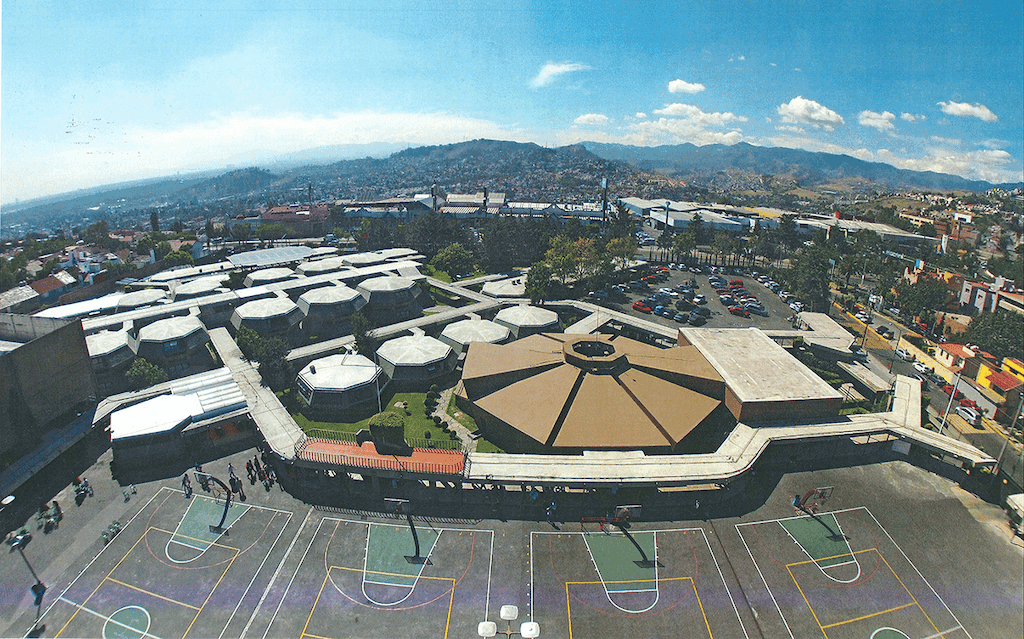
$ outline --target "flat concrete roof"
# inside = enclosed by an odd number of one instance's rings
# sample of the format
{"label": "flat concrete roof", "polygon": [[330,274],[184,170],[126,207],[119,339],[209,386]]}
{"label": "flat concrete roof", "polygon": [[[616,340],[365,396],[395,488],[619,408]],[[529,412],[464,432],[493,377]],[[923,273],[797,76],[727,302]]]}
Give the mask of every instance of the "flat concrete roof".
{"label": "flat concrete roof", "polygon": [[296,304],[287,298],[274,297],[272,298],[250,301],[236,308],[234,312],[242,319],[262,319],[286,315],[299,308]]}
{"label": "flat concrete roof", "polygon": [[175,298],[186,296],[195,296],[204,295],[222,287],[227,280],[227,276],[219,275],[198,278],[174,287],[172,293]]}
{"label": "flat concrete roof", "polygon": [[296,274],[292,269],[285,267],[270,268],[250,272],[245,279],[245,286],[250,287],[275,282],[283,281],[291,278]]}
{"label": "flat concrete roof", "polygon": [[482,319],[466,319],[447,325],[441,333],[442,340],[449,340],[460,345],[465,345],[471,342],[479,342],[496,343],[509,338],[510,332],[508,328],[491,321]]}
{"label": "flat concrete roof", "polygon": [[115,441],[172,431],[192,421],[193,417],[203,413],[199,397],[193,394],[184,396],[172,395],[162,395],[116,411],[110,415],[110,426],[111,440]]}
{"label": "flat concrete roof", "polygon": [[103,331],[85,337],[87,347],[90,357],[101,357],[122,348],[128,348],[128,336],[127,332],[121,331]]}
{"label": "flat concrete roof", "polygon": [[394,276],[382,276],[365,280],[358,285],[358,288],[370,295],[376,292],[400,292],[409,290],[416,287],[416,283],[413,279],[409,278]]}
{"label": "flat concrete roof", "polygon": [[383,370],[369,359],[359,354],[336,354],[313,361],[301,370],[298,375],[307,385],[315,391],[333,391],[338,392],[364,385],[373,383]]}
{"label": "flat concrete roof", "polygon": [[684,340],[696,347],[718,372],[732,391],[741,402],[754,402],[815,399],[842,399],[842,395],[762,332],[756,328],[742,329],[679,328]]}
{"label": "flat concrete roof", "polygon": [[427,336],[413,335],[396,338],[383,343],[376,352],[377,357],[385,360],[396,366],[421,366],[446,359],[452,352],[452,347],[434,338]]}
{"label": "flat concrete roof", "polygon": [[196,316],[187,316],[183,317],[172,317],[156,321],[139,329],[138,336],[139,342],[160,342],[184,338],[196,331],[205,329],[201,321]]}
{"label": "flat concrete roof", "polygon": [[497,314],[494,321],[512,327],[546,327],[556,325],[559,319],[556,312],[546,309],[529,305],[517,305],[502,309]]}
{"label": "flat concrete roof", "polygon": [[345,285],[337,285],[335,286],[327,286],[314,289],[307,291],[299,297],[299,304],[301,308],[303,302],[308,306],[324,304],[336,304],[352,302],[356,302],[355,309],[365,305],[365,299],[361,296],[359,292]]}
{"label": "flat concrete roof", "polygon": [[307,275],[313,275],[344,270],[351,268],[345,258],[340,257],[331,257],[302,263],[296,269],[301,273]]}
{"label": "flat concrete roof", "polygon": [[165,291],[158,289],[144,289],[130,293],[126,293],[117,301],[117,310],[125,310],[156,303],[168,299]]}

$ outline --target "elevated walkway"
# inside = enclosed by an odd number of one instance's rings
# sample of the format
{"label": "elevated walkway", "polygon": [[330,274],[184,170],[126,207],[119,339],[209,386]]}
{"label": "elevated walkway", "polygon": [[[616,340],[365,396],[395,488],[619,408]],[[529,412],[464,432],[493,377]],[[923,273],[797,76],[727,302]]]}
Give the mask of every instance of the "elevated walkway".
{"label": "elevated walkway", "polygon": [[874,436],[884,441],[894,438],[919,446],[931,452],[952,457],[972,467],[995,466],[996,460],[970,445],[921,428],[920,387],[918,381],[900,376],[897,381],[892,409],[886,413],[849,416],[825,423],[759,427],[753,428],[741,423],[715,453],[683,455],[646,455],[640,451],[586,452],[580,456],[550,455],[515,455],[488,453],[469,453],[467,461],[466,481],[524,484],[545,483],[572,486],[601,485],[672,486],[725,483],[748,471],[772,443],[806,443],[839,438],[860,438],[868,444]]}
{"label": "elevated walkway", "polygon": [[301,460],[317,463],[351,468],[358,472],[362,469],[374,469],[401,473],[447,475],[461,475],[464,468],[465,458],[461,451],[436,449],[412,449],[412,454],[408,456],[385,455],[377,452],[373,442],[365,442],[361,445],[318,438],[307,438],[296,452],[296,457]]}
{"label": "elevated walkway", "polygon": [[305,439],[305,435],[271,389],[263,385],[262,380],[256,368],[243,358],[239,349],[225,328],[217,328],[209,331],[211,341],[219,356],[230,371],[239,388],[245,396],[249,407],[249,413],[264,439],[275,454],[287,460],[295,459],[295,452]]}

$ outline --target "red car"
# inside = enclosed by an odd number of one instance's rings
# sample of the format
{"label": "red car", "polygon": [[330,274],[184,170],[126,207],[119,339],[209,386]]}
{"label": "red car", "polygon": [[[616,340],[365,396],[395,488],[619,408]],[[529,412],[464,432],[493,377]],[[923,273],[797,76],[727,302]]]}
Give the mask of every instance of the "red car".
{"label": "red car", "polygon": [[745,317],[749,317],[749,312],[741,306],[730,306],[728,309],[731,314]]}
{"label": "red car", "polygon": [[641,312],[646,313],[651,313],[652,309],[641,301],[637,301],[633,303],[632,308]]}
{"label": "red car", "polygon": [[960,398],[959,401],[959,405],[976,410],[978,410],[978,405],[974,400],[966,398]]}
{"label": "red car", "polygon": [[[942,386],[942,391],[948,395],[953,393],[954,389],[952,385],[946,384]],[[955,400],[959,400],[963,398],[963,394],[958,390],[956,390],[954,397]]]}

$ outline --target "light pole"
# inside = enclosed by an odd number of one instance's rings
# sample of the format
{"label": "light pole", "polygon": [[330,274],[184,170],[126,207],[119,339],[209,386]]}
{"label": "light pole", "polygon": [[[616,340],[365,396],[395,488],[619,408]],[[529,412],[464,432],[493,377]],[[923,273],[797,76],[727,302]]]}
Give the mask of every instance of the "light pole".
{"label": "light pole", "polygon": [[35,629],[39,627],[40,612],[42,599],[47,589],[30,563],[24,553],[24,549],[32,539],[32,535],[26,531],[22,531],[10,541],[11,548],[9,552],[18,551],[35,581],[31,587],[31,591],[34,596],[34,604],[36,607]]}

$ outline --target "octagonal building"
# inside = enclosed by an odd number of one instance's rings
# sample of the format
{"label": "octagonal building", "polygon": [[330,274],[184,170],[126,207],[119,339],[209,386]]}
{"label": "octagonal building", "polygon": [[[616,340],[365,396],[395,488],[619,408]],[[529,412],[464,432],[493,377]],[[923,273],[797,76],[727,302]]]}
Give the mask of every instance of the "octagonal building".
{"label": "octagonal building", "polygon": [[275,297],[267,299],[256,300],[243,304],[235,309],[229,321],[236,331],[243,326],[252,329],[264,338],[279,337],[289,344],[294,346],[300,344],[303,337],[300,325],[304,315],[297,305],[288,298]]}
{"label": "octagonal building", "polygon": [[172,378],[203,371],[210,362],[210,356],[205,346],[209,339],[205,327],[197,317],[191,315],[161,319],[140,328],[135,336],[129,335],[129,344],[138,356],[165,369]]}
{"label": "octagonal building", "polygon": [[414,335],[396,338],[385,342],[378,348],[376,354],[378,363],[390,379],[396,383],[410,387],[419,387],[425,385],[452,372],[457,364],[457,355],[450,346],[432,337],[421,335]]}
{"label": "octagonal building", "polygon": [[338,354],[315,360],[303,368],[296,377],[296,388],[309,413],[318,418],[341,418],[351,409],[369,404],[377,410],[379,397],[389,381],[382,368],[364,356],[356,354]]}
{"label": "octagonal building", "polygon": [[314,335],[322,339],[331,338],[350,333],[350,319],[352,314],[366,305],[366,301],[359,292],[345,285],[338,285],[319,288],[307,291],[298,298],[297,305],[303,314],[302,329],[306,335]]}
{"label": "octagonal building", "polygon": [[284,267],[271,268],[263,269],[250,272],[245,279],[243,284],[247,287],[254,287],[287,280],[291,279],[296,275],[292,269]]}
{"label": "octagonal building", "polygon": [[511,333],[509,328],[488,320],[478,319],[465,319],[448,325],[443,330],[440,336],[440,340],[450,345],[459,354],[464,353],[471,342],[483,342],[493,344],[501,344],[510,340]]}
{"label": "octagonal building", "polygon": [[502,309],[496,314],[494,321],[509,328],[515,340],[538,333],[558,330],[559,318],[556,312],[550,310],[528,305],[518,305]]}
{"label": "octagonal building", "polygon": [[367,301],[364,312],[372,324],[378,326],[391,324],[421,316],[423,308],[418,300],[423,291],[413,279],[394,276],[382,276],[365,280],[358,285],[358,289]]}
{"label": "octagonal building", "polygon": [[149,306],[168,300],[166,293],[159,289],[143,289],[124,294],[117,302],[116,312],[120,313],[138,308]]}

